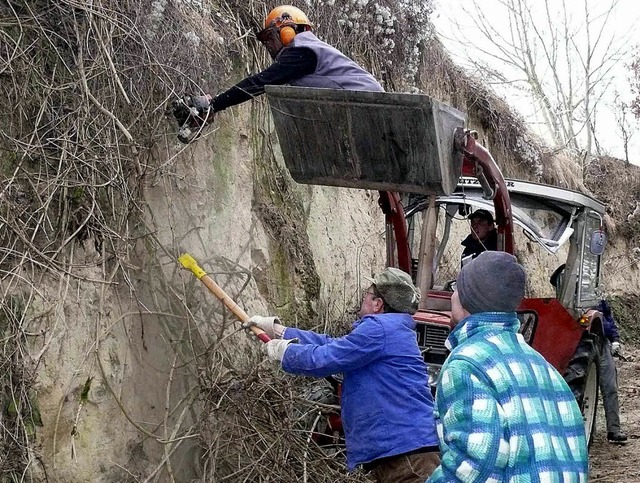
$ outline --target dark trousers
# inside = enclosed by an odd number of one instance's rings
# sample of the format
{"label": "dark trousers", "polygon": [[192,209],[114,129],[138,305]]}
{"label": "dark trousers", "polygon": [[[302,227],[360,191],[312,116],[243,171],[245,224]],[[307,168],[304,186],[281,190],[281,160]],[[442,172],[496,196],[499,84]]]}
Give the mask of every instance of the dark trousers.
{"label": "dark trousers", "polygon": [[616,433],[620,432],[619,403],[618,396],[617,371],[611,349],[611,343],[607,340],[605,340],[600,361],[600,385],[606,421],[607,432],[612,433]]}

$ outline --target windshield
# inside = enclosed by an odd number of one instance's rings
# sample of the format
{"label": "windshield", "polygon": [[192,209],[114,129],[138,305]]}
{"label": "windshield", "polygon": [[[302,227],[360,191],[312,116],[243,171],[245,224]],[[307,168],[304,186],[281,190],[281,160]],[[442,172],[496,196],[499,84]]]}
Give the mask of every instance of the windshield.
{"label": "windshield", "polygon": [[[405,195],[403,203],[408,224],[408,239],[412,262],[413,275],[415,279],[425,281],[433,289],[446,291],[451,281],[455,279],[461,267],[483,250],[504,250],[506,240],[491,222],[490,232],[483,225],[477,230],[473,227],[480,224],[479,219],[495,219],[496,214],[493,200],[484,199],[480,183],[470,183],[461,178],[456,192],[451,195],[438,196],[435,200],[435,212],[429,216],[435,222],[426,227],[425,215],[428,211],[427,197],[423,195]],[[515,180],[505,180],[510,199],[504,204],[510,208],[514,223],[513,232],[513,248],[519,261],[527,270],[529,281],[528,296],[545,298],[556,296],[557,286],[550,280],[558,267],[565,263],[575,247],[570,241],[576,237],[573,230],[579,230],[579,240],[588,240],[597,223],[589,224],[586,233],[584,220],[585,210],[593,213],[594,219],[600,224],[605,205],[583,193],[551,186]],[[578,254],[581,265],[580,275],[587,279],[580,282],[574,291],[580,303],[583,299],[592,299],[598,289],[599,265],[589,253]],[[469,215],[478,210],[487,210],[473,223],[469,219]]]}
{"label": "windshield", "polygon": [[[435,252],[432,269],[432,287],[445,287],[448,282],[455,279],[460,269],[465,243],[469,243],[472,238],[472,227],[468,217],[470,213],[479,209],[484,209],[495,215],[493,203],[482,198],[480,194],[474,192],[437,198],[438,209]],[[559,256],[561,252],[566,254],[566,242],[574,231],[569,227],[572,216],[571,208],[552,204],[544,200],[538,200],[524,194],[515,194],[511,198],[514,222],[524,230],[515,230],[516,244],[531,253],[531,248],[526,248],[527,240],[541,247],[541,251]],[[409,230],[409,245],[414,258],[414,271],[416,271],[427,203],[426,198],[418,196],[406,201],[406,211]],[[550,262],[554,268],[559,263],[555,256]]]}
{"label": "windshield", "polygon": [[[572,232],[570,224],[573,211],[571,207],[560,203],[537,199],[530,196],[518,193],[511,193],[511,204],[514,223],[523,228],[528,237],[539,243],[549,252],[554,253],[568,240]],[[457,207],[457,211],[462,215],[477,209],[484,209],[494,213],[493,201],[482,199],[481,193],[474,191],[446,197],[440,197],[438,201],[445,211],[451,211],[451,206]]]}

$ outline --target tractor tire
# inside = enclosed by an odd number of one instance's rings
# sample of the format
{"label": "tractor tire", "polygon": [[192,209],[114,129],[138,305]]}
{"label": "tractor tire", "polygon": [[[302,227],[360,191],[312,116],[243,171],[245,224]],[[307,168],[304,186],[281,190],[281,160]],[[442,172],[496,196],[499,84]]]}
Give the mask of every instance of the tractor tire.
{"label": "tractor tire", "polygon": [[574,395],[581,411],[585,426],[585,434],[589,448],[595,434],[597,403],[598,405],[599,383],[600,345],[597,335],[585,332],[580,341],[564,375],[564,378]]}

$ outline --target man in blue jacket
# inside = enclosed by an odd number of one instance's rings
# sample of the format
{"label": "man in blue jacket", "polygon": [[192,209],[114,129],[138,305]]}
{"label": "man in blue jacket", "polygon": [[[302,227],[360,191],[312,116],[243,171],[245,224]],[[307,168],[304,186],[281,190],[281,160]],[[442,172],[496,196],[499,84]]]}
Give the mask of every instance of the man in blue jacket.
{"label": "man in blue jacket", "polygon": [[348,469],[353,470],[359,465],[371,471],[378,482],[423,482],[439,464],[438,442],[433,415],[433,401],[428,385],[427,369],[417,343],[414,320],[411,315],[417,310],[420,293],[408,274],[396,268],[387,268],[373,279],[363,297],[358,320],[354,323],[352,331],[344,337],[333,338],[326,335],[281,325],[275,317],[252,317],[250,323],[261,328],[273,339],[264,346],[268,358],[280,362],[287,373],[321,378],[338,373],[344,374],[341,411],[346,443]]}

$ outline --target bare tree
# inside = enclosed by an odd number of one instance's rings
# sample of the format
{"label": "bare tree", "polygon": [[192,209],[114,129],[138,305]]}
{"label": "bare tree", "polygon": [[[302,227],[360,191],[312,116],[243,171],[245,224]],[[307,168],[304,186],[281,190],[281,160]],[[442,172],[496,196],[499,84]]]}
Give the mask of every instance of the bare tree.
{"label": "bare tree", "polygon": [[470,38],[467,30],[458,27],[456,37],[466,45],[466,59],[482,79],[494,85],[515,88],[530,97],[535,121],[546,130],[557,147],[567,147],[583,154],[583,159],[588,160],[592,154],[600,154],[596,134],[596,119],[599,105],[612,82],[612,70],[626,52],[625,34],[616,28],[614,15],[619,0],[600,2],[588,0],[495,0],[499,10],[486,10],[486,3],[474,0],[471,9],[464,6],[466,18],[472,18],[474,37]]}
{"label": "bare tree", "polygon": [[632,112],[636,119],[640,119],[640,52],[634,52],[633,60],[630,66],[631,73],[631,77],[630,81],[631,85],[631,91],[634,96],[630,103],[630,108]]}
{"label": "bare tree", "polygon": [[616,91],[614,102],[614,108],[616,123],[619,135],[623,144],[624,154],[624,158],[627,165],[630,163],[629,156],[629,143],[635,132],[631,125],[630,118],[633,113],[630,104],[623,101],[619,93]]}

